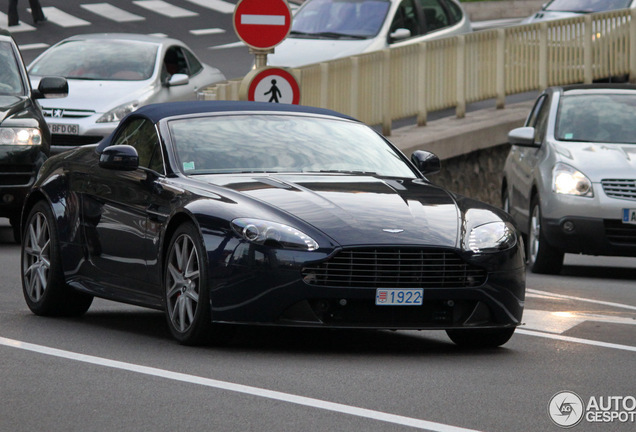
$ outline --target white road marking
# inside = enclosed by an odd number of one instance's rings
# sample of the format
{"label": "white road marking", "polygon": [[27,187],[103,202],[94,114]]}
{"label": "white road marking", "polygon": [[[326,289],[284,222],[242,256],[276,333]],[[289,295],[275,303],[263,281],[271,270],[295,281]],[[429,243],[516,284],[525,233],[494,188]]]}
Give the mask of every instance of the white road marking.
{"label": "white road marking", "polygon": [[576,343],[607,348],[618,349],[620,350],[636,352],[636,347],[627,345],[616,344],[604,342],[561,335],[530,330],[525,330],[522,328],[517,328],[514,334],[519,334],[551,339],[559,340],[567,342]]}
{"label": "white road marking", "polygon": [[19,45],[19,47],[20,51],[24,51],[36,49],[45,49],[49,47],[50,45],[43,43],[35,43],[33,44],[29,44]]}
{"label": "white road marking", "polygon": [[228,14],[234,12],[236,5],[222,0],[186,0],[192,3],[196,4],[202,7],[206,8],[222,13]]}
{"label": "white road marking", "polygon": [[271,399],[360,417],[425,430],[437,432],[477,432],[477,431],[414,418],[391,414],[373,410],[286,393],[222,381],[150,367],[67,351],[0,337],[0,345],[80,362],[122,370],[188,383]]}
{"label": "white road marking", "polygon": [[615,324],[636,325],[636,319],[626,317],[612,316],[571,311],[551,311],[527,309],[523,313],[523,320],[525,324],[523,328],[528,329],[560,334],[584,322],[588,321],[603,322]]}
{"label": "white road marking", "polygon": [[592,303],[619,308],[634,310],[636,310],[636,306],[627,305],[619,303],[608,302],[592,299],[573,296],[557,294],[549,292],[532,289],[526,289],[526,295],[537,297],[550,298],[560,298]]}
{"label": "white road marking", "polygon": [[91,23],[85,20],[78,18],[63,11],[55,7],[43,7],[42,9],[49,22],[66,28],[69,27],[74,27],[90,25]]}
{"label": "white road marking", "polygon": [[173,5],[161,0],[139,0],[132,2],[135,4],[150,11],[152,11],[171,18],[181,18],[186,17],[197,16],[198,13]]}
{"label": "white road marking", "polygon": [[208,29],[196,29],[190,30],[190,33],[194,35],[200,36],[201,35],[220,34],[225,33],[225,30],[220,28],[210,28]]}
{"label": "white road marking", "polygon": [[8,16],[0,11],[0,28],[6,29],[10,31],[11,33],[15,33],[35,30],[35,27],[28,24],[21,20],[20,19],[19,25],[15,26],[8,26]]}
{"label": "white road marking", "polygon": [[107,3],[95,3],[93,4],[82,4],[81,7],[95,14],[116,22],[132,22],[145,20],[145,18],[139,15],[134,14]]}

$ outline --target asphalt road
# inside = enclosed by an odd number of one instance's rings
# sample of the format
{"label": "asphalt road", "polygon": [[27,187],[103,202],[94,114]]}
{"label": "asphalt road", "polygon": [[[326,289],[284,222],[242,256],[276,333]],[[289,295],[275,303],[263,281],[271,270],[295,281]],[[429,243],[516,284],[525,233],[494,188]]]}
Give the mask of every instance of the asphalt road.
{"label": "asphalt road", "polygon": [[[562,276],[528,275],[525,323],[503,348],[480,351],[459,350],[441,331],[416,332],[287,330],[243,327],[228,346],[192,348],[180,346],[171,339],[161,313],[97,299],[86,315],[77,319],[35,317],[28,311],[20,289],[19,246],[11,242],[11,231],[5,219],[0,219],[0,395],[0,431],[228,431],[397,431],[418,430],[445,431],[559,431],[548,415],[548,404],[554,395],[563,391],[576,392],[586,404],[604,398],[625,402],[632,412],[618,410],[616,415],[631,415],[629,422],[597,423],[584,418],[574,431],[633,431],[634,420],[636,329],[636,259],[567,256]],[[603,415],[593,410],[586,413],[593,419]]]}

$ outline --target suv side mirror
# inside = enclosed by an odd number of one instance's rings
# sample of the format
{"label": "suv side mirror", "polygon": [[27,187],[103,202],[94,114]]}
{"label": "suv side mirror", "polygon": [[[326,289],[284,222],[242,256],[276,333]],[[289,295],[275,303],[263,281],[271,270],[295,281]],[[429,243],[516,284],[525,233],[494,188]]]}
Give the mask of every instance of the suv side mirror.
{"label": "suv side mirror", "polygon": [[45,98],[62,98],[68,96],[68,83],[65,77],[43,77],[40,81],[37,89],[33,93],[34,98],[38,99]]}
{"label": "suv side mirror", "polygon": [[511,130],[508,135],[508,139],[510,144],[515,145],[526,147],[539,147],[535,142],[535,127],[521,127]]}
{"label": "suv side mirror", "polygon": [[421,150],[417,150],[412,154],[411,159],[420,172],[425,175],[438,173],[441,169],[441,163],[439,157],[434,154],[433,153]]}

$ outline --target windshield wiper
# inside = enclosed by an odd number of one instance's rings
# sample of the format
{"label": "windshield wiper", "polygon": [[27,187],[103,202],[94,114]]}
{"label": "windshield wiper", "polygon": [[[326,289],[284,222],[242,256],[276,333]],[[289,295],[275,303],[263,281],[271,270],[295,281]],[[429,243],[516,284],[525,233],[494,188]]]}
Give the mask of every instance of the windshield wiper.
{"label": "windshield wiper", "polygon": [[333,32],[326,32],[312,33],[297,31],[291,31],[290,35],[296,36],[313,37],[321,38],[346,39],[344,38],[351,39],[360,39],[360,40],[369,38],[367,36]]}
{"label": "windshield wiper", "polygon": [[314,173],[333,173],[342,174],[363,175],[378,175],[378,173],[369,171],[346,170],[320,170],[318,171],[305,171],[303,172]]}

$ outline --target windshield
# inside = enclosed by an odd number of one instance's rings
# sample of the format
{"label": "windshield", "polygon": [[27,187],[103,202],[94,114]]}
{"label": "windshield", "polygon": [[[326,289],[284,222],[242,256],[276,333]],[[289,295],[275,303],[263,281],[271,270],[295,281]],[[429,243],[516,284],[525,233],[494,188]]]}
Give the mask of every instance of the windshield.
{"label": "windshield", "polygon": [[633,0],[552,0],[543,10],[554,11],[590,13],[599,12],[620,9],[624,9],[629,7],[632,1]]}
{"label": "windshield", "polygon": [[48,50],[29,67],[29,74],[37,76],[61,76],[71,79],[104,80],[116,80],[131,81],[148,79],[153,75],[158,48],[156,44],[132,41],[100,39],[98,40],[75,40],[65,42]]}
{"label": "windshield", "polygon": [[631,144],[636,143],[636,93],[634,94],[606,94],[566,95],[561,98],[557,120],[556,133],[556,139],[564,141],[597,142]]}
{"label": "windshield", "polygon": [[0,95],[20,95],[24,94],[24,89],[19,67],[17,61],[16,56],[10,42],[0,42]]}
{"label": "windshield", "polygon": [[274,172],[324,172],[365,173],[389,177],[416,178],[415,174],[396,151],[388,145],[384,139],[366,125],[346,121],[300,116],[273,114],[218,116],[174,120],[169,122],[170,131],[181,169],[187,174]]}
{"label": "windshield", "polygon": [[309,0],[294,16],[290,36],[295,37],[349,38],[356,38],[365,39],[377,35],[384,21],[391,4],[389,0]]}

